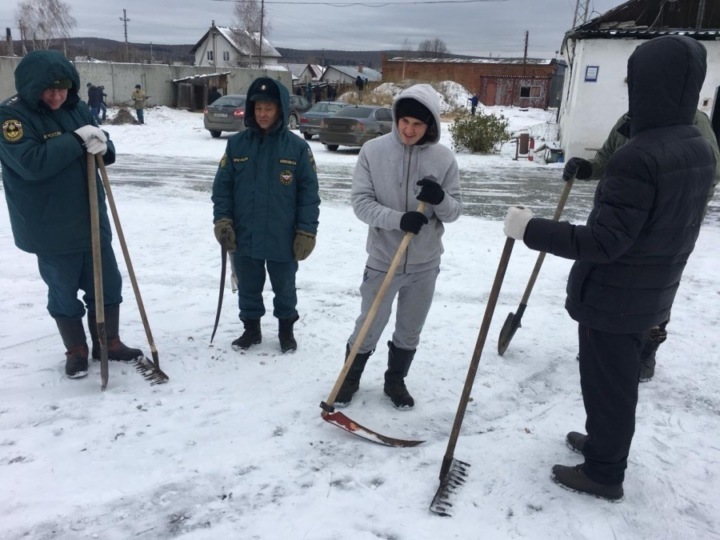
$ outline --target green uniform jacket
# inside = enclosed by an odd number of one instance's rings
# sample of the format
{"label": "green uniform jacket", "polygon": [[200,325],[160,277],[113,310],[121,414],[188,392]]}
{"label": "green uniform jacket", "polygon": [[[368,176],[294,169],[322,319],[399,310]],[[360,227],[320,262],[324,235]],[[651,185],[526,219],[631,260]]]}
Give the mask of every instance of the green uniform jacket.
{"label": "green uniform jacket", "polygon": [[[628,141],[628,138],[621,133],[620,129],[629,122],[629,116],[624,113],[613,127],[602,147],[590,161],[592,168],[592,175],[585,180],[598,180],[602,178],[605,172],[606,166],[614,152]],[[717,185],[720,180],[720,149],[710,121],[706,114],[698,110],[695,115],[695,124],[705,138],[710,142],[716,162],[715,174],[713,183],[708,194],[708,203],[712,199]]]}
{"label": "green uniform jacket", "polygon": [[[31,253],[63,254],[91,250],[91,237],[86,152],[73,131],[85,125],[95,125],[87,105],[78,99],[79,77],[73,65],[56,51],[35,51],[21,62],[15,72],[17,94],[0,105],[0,122],[3,132],[0,138],[0,161],[4,188],[15,242],[18,248]],[[73,81],[66,102],[56,111],[51,111],[41,100],[42,93],[54,80],[67,79]],[[106,240],[112,238],[100,175],[96,173],[102,237]],[[114,145],[108,140],[108,150],[104,158],[106,164],[115,162]]]}
{"label": "green uniform jacket", "polygon": [[[238,254],[258,259],[285,262],[294,261],[293,242],[296,231],[301,230],[313,234],[317,234],[320,198],[314,157],[307,143],[287,129],[287,120],[290,108],[288,91],[281,83],[269,78],[259,78],[248,89],[245,123],[248,129],[234,135],[229,140],[213,183],[214,220],[229,218],[233,220]],[[260,91],[262,84],[276,85],[281,99],[282,114],[279,120],[264,135],[255,121],[253,104],[250,99],[253,94]]]}

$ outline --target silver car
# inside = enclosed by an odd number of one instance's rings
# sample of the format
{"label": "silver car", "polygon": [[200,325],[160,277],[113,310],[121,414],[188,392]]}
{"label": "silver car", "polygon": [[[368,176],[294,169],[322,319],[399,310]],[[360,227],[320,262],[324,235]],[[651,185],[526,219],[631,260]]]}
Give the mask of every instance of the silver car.
{"label": "silver car", "polygon": [[319,133],[321,121],[325,118],[334,114],[346,106],[346,104],[341,102],[321,101],[314,104],[311,109],[300,116],[299,126],[299,130],[303,135],[306,140],[310,140],[315,135]]}
{"label": "silver car", "polygon": [[216,138],[220,137],[222,131],[235,132],[244,130],[245,108],[246,96],[242,95],[235,95],[229,94],[218,99],[204,109],[204,125],[205,129],[209,130],[212,137]]}
{"label": "silver car", "polygon": [[392,113],[390,108],[377,106],[353,105],[345,107],[333,115],[322,120],[319,132],[320,141],[331,151],[336,151],[339,146],[361,146],[367,141],[390,132],[392,128]]}

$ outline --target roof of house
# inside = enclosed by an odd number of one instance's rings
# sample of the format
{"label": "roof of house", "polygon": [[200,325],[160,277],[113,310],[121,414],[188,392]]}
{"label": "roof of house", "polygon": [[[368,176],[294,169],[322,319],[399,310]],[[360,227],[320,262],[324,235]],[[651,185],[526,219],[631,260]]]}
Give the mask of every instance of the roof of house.
{"label": "roof of house", "polygon": [[566,34],[565,39],[610,38],[624,38],[649,39],[660,35],[677,34],[688,35],[700,40],[716,40],[720,35],[720,3],[701,0],[667,1],[659,2],[654,0],[630,0],[573,29]]}
{"label": "roof of house", "polygon": [[[257,45],[260,40],[260,32],[250,32],[244,29],[231,28],[212,25],[209,29],[189,52],[193,55],[208,38],[211,31],[215,30],[226,39],[226,40],[239,54],[247,56],[257,56]],[[281,54],[275,49],[264,35],[262,40],[261,57],[271,57],[280,58]]]}
{"label": "roof of house", "polygon": [[330,70],[334,70],[354,79],[359,75],[364,78],[366,78],[370,81],[378,81],[382,80],[382,74],[378,71],[371,68],[364,67],[361,73],[357,67],[338,65],[330,65],[332,66],[327,66],[322,76],[323,80]]}

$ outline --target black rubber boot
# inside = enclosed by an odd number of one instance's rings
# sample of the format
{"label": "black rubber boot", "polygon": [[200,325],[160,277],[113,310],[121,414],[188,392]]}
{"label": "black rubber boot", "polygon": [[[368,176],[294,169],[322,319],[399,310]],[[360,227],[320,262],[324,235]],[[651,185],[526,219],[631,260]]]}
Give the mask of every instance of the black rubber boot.
{"label": "black rubber boot", "polygon": [[299,316],[295,315],[294,317],[283,319],[278,319],[279,325],[278,335],[280,343],[281,351],[284,353],[288,351],[293,351],[297,349],[297,343],[294,337],[293,328],[294,324],[299,320]]}
{"label": "black rubber boot", "polygon": [[81,319],[72,319],[58,316],[55,320],[67,352],[65,353],[66,357],[65,371],[68,378],[75,379],[87,376],[88,370],[88,350],[84,328]]}
{"label": "black rubber boot", "polygon": [[[357,353],[351,366],[348,371],[334,402],[334,406],[341,408],[348,406],[352,400],[354,394],[358,390],[361,377],[369,357],[373,354],[374,350],[364,353]],[[346,361],[352,347],[347,343],[345,357]]]}
{"label": "black rubber boot", "polygon": [[[145,357],[143,353],[140,349],[127,347],[119,338],[119,305],[113,305],[104,307],[106,338],[108,356],[108,360],[119,361],[131,361]],[[88,323],[90,332],[92,339],[92,357],[95,361],[100,359],[100,346],[97,334],[96,312],[92,311],[88,311]]]}
{"label": "black rubber boot", "polygon": [[667,333],[664,328],[664,324],[651,329],[647,339],[644,344],[641,354],[641,363],[639,379],[640,382],[648,382],[653,378],[656,364],[656,353],[659,347],[667,338]]}
{"label": "black rubber boot", "polygon": [[236,350],[246,350],[253,345],[260,344],[262,340],[260,319],[247,319],[241,318],[245,329],[243,334],[237,339],[232,342],[232,348]]}
{"label": "black rubber boot", "polygon": [[385,375],[384,393],[390,397],[395,408],[402,410],[407,410],[414,407],[414,401],[412,397],[405,386],[404,379],[407,375],[415,354],[417,350],[408,350],[399,348],[394,345],[392,341],[388,341],[389,352],[388,353],[388,368]]}
{"label": "black rubber boot", "polygon": [[587,435],[577,432],[573,431],[568,433],[566,437],[566,441],[569,447],[574,451],[578,453],[582,454],[585,444],[587,440]]}

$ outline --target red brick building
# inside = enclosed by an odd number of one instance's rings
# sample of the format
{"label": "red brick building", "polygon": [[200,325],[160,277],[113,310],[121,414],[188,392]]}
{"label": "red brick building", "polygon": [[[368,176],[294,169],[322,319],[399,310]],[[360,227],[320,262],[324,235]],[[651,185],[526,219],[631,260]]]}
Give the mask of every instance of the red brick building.
{"label": "red brick building", "polygon": [[461,84],[471,92],[476,93],[480,102],[488,106],[497,105],[523,107],[545,108],[558,105],[565,65],[553,59],[507,58],[437,59],[415,58],[384,58],[382,64],[382,77],[384,82],[396,82],[406,79],[414,79],[426,81],[438,81],[451,80]]}

